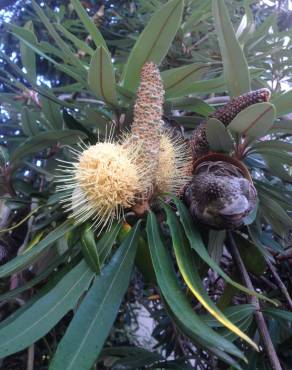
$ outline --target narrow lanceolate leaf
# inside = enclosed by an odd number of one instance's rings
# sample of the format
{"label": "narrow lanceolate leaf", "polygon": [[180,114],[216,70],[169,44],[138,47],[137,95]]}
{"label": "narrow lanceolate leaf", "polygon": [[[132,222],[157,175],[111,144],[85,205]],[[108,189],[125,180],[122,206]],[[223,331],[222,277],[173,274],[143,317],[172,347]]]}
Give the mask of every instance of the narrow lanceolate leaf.
{"label": "narrow lanceolate leaf", "polygon": [[185,236],[177,217],[168,206],[164,205],[164,209],[167,215],[167,223],[170,229],[175,254],[179,269],[182,276],[189,289],[206,310],[227,328],[252,346],[257,350],[259,349],[256,344],[223,314],[209,297],[204,288],[197,270],[196,267],[196,263],[188,242]]}
{"label": "narrow lanceolate leaf", "polygon": [[49,124],[52,128],[57,130],[62,129],[63,124],[63,120],[62,115],[60,109],[60,105],[47,98],[41,95],[40,100],[42,108],[42,111],[46,119],[48,120]]}
{"label": "narrow lanceolate leaf", "polygon": [[[20,43],[20,47],[21,57],[22,63],[26,70],[31,80],[36,81],[36,57],[35,52],[30,49],[22,40]],[[31,38],[33,43],[37,43],[37,41],[36,37],[34,33],[33,25],[32,21],[28,21],[24,26],[24,29],[29,31],[31,33],[27,33]]]}
{"label": "narrow lanceolate leaf", "polygon": [[258,298],[263,299],[277,305],[274,301],[256,292],[251,290],[240,284],[231,279],[221,268],[215,261],[211,259],[204,244],[198,231],[192,221],[191,215],[189,213],[185,205],[177,198],[173,196],[173,200],[177,208],[180,218],[182,224],[184,228],[185,233],[188,239],[191,246],[202,259],[206,263],[215,271],[228,283],[238,289],[248,294],[257,296]]}
{"label": "narrow lanceolate leaf", "polygon": [[11,354],[19,351],[29,346],[47,333],[68,311],[74,307],[82,293],[87,289],[94,274],[89,269],[84,261],[82,261],[62,278],[58,284],[21,314],[16,317],[14,321],[10,322],[0,330],[1,339],[0,346],[0,358],[5,357]]}
{"label": "narrow lanceolate leaf", "polygon": [[36,120],[31,113],[31,111],[27,106],[23,106],[21,110],[21,126],[23,133],[27,136],[33,136],[39,133],[40,130],[39,129],[36,123]]}
{"label": "narrow lanceolate leaf", "polygon": [[250,76],[246,59],[242,49],[237,39],[225,5],[224,0],[213,0],[213,5],[212,3],[215,27],[218,37],[219,43],[223,64],[225,77],[228,90],[230,96],[238,96],[250,91]]}
{"label": "narrow lanceolate leaf", "polygon": [[[224,92],[226,88],[226,82],[223,75],[222,76],[207,80],[200,80],[195,82],[191,85],[186,88],[182,87],[180,91],[179,92],[180,96],[186,95],[189,94],[206,92],[210,93],[211,92]],[[264,70],[253,68],[255,69],[250,69],[250,72],[251,78],[255,78],[262,74]]]}
{"label": "narrow lanceolate leaf", "polygon": [[49,247],[60,238],[65,235],[68,231],[72,230],[75,226],[70,223],[69,221],[65,221],[65,222],[56,228],[51,232],[30,250],[23,254],[16,257],[8,262],[4,265],[0,267],[0,277],[10,276],[13,273],[21,270],[33,263],[43,251]]}
{"label": "narrow lanceolate leaf", "polygon": [[147,233],[150,252],[159,287],[167,304],[175,317],[175,321],[181,324],[186,329],[190,336],[196,338],[196,341],[202,344],[217,348],[239,357],[243,358],[242,353],[230,342],[225,339],[206,325],[203,321],[195,312],[186,296],[182,291],[179,283],[169,254],[165,246],[162,241],[159,231],[158,223],[155,216],[152,212],[149,212],[147,222]]}
{"label": "narrow lanceolate leaf", "polygon": [[33,0],[32,1],[32,5],[36,13],[40,19],[42,23],[46,28],[60,50],[61,50],[65,57],[66,62],[69,64],[75,65],[76,67],[80,69],[80,73],[82,73],[84,69],[84,67],[80,60],[77,58],[70,48],[66,42],[64,42],[55,29],[50,20],[46,16],[44,12],[40,6]]}
{"label": "narrow lanceolate leaf", "polygon": [[58,23],[54,23],[54,26],[61,32],[65,35],[65,37],[71,41],[77,49],[81,50],[91,56],[94,54],[94,50],[85,42],[81,40],[72,33],[70,32],[64,27],[60,24]]}
{"label": "narrow lanceolate leaf", "polygon": [[115,83],[115,77],[113,68],[110,56],[108,52],[103,47],[99,47],[94,54],[91,59],[88,75],[88,82],[90,89],[94,92],[96,96],[103,99],[107,103],[116,106],[118,105],[117,98]]}
{"label": "narrow lanceolate leaf", "polygon": [[234,145],[234,143],[230,134],[222,122],[215,118],[211,118],[207,120],[206,127],[206,133],[208,142],[212,151],[219,152],[229,152],[233,149]]}
{"label": "narrow lanceolate leaf", "polygon": [[276,116],[278,117],[292,112],[292,106],[291,102],[292,100],[292,90],[289,90],[278,97],[272,100],[272,102],[275,106],[276,110]]}
{"label": "narrow lanceolate leaf", "polygon": [[122,221],[117,223],[115,221],[109,231],[106,231],[103,236],[99,239],[96,245],[101,265],[101,266],[105,263],[111,252],[113,246],[116,240],[122,225]]}
{"label": "narrow lanceolate leaf", "polygon": [[273,104],[265,102],[252,105],[241,111],[232,121],[228,126],[229,129],[233,131],[241,134],[247,137],[251,140],[262,137],[262,136],[266,135],[269,130],[273,125],[275,117],[275,108]]}
{"label": "narrow lanceolate leaf", "polygon": [[161,74],[163,80],[164,88],[166,92],[166,96],[173,97],[180,96],[180,90],[187,88],[197,81],[202,77],[203,73],[209,69],[209,65],[201,63],[194,63],[182,67],[176,68],[171,69],[163,72]]}
{"label": "narrow lanceolate leaf", "polygon": [[86,223],[83,227],[81,231],[81,247],[84,258],[88,265],[92,271],[98,274],[100,273],[100,262],[97,250],[95,238],[94,233],[90,224]]}
{"label": "narrow lanceolate leaf", "polygon": [[51,363],[50,370],[90,370],[99,354],[108,335],[118,312],[120,304],[128,286],[135,256],[137,244],[137,238],[139,231],[139,223],[131,231],[110,262],[104,269],[101,275],[96,277],[94,282],[79,308],[60,343],[54,358]]}
{"label": "narrow lanceolate leaf", "polygon": [[208,234],[208,252],[213,260],[218,264],[220,262],[223,252],[224,247],[224,243],[226,236],[226,230],[214,230],[210,229]]}
{"label": "narrow lanceolate leaf", "polygon": [[123,84],[125,88],[131,91],[135,91],[139,82],[139,75],[142,67],[146,62],[151,61],[158,64],[164,59],[180,25],[184,2],[183,0],[171,0],[157,11],[152,17],[151,19],[136,42],[134,47],[131,52],[124,72],[123,80]]}
{"label": "narrow lanceolate leaf", "polygon": [[106,43],[102,35],[95,24],[91,19],[82,5],[79,1],[80,0],[71,0],[71,2],[74,8],[80,19],[84,25],[87,31],[90,35],[92,39],[96,46],[97,47],[104,46],[102,47],[107,48]]}
{"label": "narrow lanceolate leaf", "polygon": [[75,130],[53,130],[55,131],[43,132],[38,134],[31,138],[27,140],[16,148],[11,157],[11,161],[15,162],[22,159],[26,156],[35,153],[37,153],[57,143],[64,144],[75,144],[81,139],[86,137],[83,132]]}

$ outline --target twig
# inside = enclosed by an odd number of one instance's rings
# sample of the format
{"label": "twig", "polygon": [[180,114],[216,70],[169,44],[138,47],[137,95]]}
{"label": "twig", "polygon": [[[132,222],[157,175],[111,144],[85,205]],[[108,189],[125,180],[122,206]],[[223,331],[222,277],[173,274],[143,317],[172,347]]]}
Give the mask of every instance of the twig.
{"label": "twig", "polygon": [[[259,301],[256,296],[251,296],[251,303],[255,305],[256,309],[255,313],[255,317],[264,348],[267,356],[271,365],[271,370],[282,370],[282,368],[273,344],[263,315],[260,310],[260,306]],[[251,290],[254,290],[252,283],[238,250],[231,232],[228,232],[228,243],[232,256],[238,267],[242,276],[243,280],[248,288]]]}
{"label": "twig", "polygon": [[33,343],[28,349],[27,366],[26,370],[34,370],[34,363],[35,347]]}
{"label": "twig", "polygon": [[225,104],[229,102],[230,101],[230,97],[228,96],[222,96],[218,97],[212,97],[205,100],[206,103],[211,104]]}
{"label": "twig", "polygon": [[278,286],[285,297],[289,306],[290,310],[292,310],[292,300],[289,294],[287,289],[279,276],[274,266],[271,261],[267,259],[266,261],[269,268],[271,272],[275,279]]}

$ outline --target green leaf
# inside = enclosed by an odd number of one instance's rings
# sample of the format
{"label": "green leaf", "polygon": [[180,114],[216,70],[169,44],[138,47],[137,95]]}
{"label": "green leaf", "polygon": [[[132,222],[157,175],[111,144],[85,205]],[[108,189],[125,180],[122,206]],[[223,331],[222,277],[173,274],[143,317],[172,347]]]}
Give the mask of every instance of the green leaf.
{"label": "green leaf", "polygon": [[88,46],[86,42],[82,41],[60,24],[58,23],[54,23],[54,25],[58,30],[64,34],[66,38],[72,42],[76,48],[83,51],[87,54],[91,56],[94,54],[94,50],[89,46]]}
{"label": "green leaf", "polygon": [[88,224],[90,223],[85,223],[82,228],[81,233],[81,247],[84,258],[91,270],[97,274],[101,273],[100,272],[100,262],[97,250],[95,238],[94,233],[92,229],[92,225]]}
{"label": "green leaf", "polygon": [[232,121],[228,126],[229,129],[233,131],[241,134],[246,136],[252,140],[264,136],[269,130],[273,125],[275,117],[275,109],[274,105],[266,102],[258,103],[250,106],[241,111]]}
{"label": "green leaf", "polygon": [[139,75],[143,65],[147,62],[151,61],[159,65],[166,55],[180,25],[184,3],[183,0],[170,0],[156,12],[154,14],[136,42],[128,58],[127,64],[124,71],[123,82],[123,86],[130,91],[136,91],[139,81]]}
{"label": "green leaf", "polygon": [[225,78],[229,93],[230,96],[238,96],[249,91],[250,91],[250,77],[248,69],[248,65],[242,49],[237,39],[225,5],[224,0],[213,0],[212,4],[215,28],[217,33],[222,57]]}
{"label": "green leaf", "polygon": [[252,144],[251,148],[250,153],[255,152],[257,152],[257,150],[275,150],[286,151],[291,154],[292,150],[292,143],[290,143],[280,140],[266,140],[264,141],[259,141],[255,143]]}
{"label": "green leaf", "polygon": [[245,334],[234,325],[216,306],[206,293],[197,270],[196,267],[196,262],[189,245],[182,231],[179,221],[171,209],[164,204],[163,207],[167,215],[167,224],[169,225],[171,233],[174,250],[180,272],[185,282],[190,290],[196,298],[208,312],[231,331],[244,340],[257,350],[259,349],[256,344]]}
{"label": "green leaf", "polygon": [[22,270],[26,267],[32,264],[38,258],[40,254],[44,251],[60,238],[75,227],[69,221],[65,221],[65,222],[57,227],[52,231],[44,238],[30,250],[26,253],[18,256],[14,258],[2,266],[0,268],[0,277],[8,276],[15,272]]}
{"label": "green leaf", "polygon": [[284,161],[279,161],[279,159],[274,157],[273,155],[269,155],[266,153],[263,157],[266,162],[268,165],[269,171],[274,175],[285,181],[289,182],[290,184],[291,180],[291,173],[285,164],[282,163],[280,163]]}
{"label": "green leaf", "polygon": [[60,264],[65,263],[68,259],[70,253],[68,251],[59,257],[58,253],[53,259],[51,259],[45,270],[39,273],[33,278],[29,280],[29,281],[22,285],[17,288],[10,290],[0,295],[0,302],[10,299],[31,288],[38,284],[45,279],[52,273],[55,277],[55,272],[57,268]]}
{"label": "green leaf", "polygon": [[0,345],[0,357],[2,358],[26,348],[43,336],[70,310],[75,306],[79,298],[88,287],[93,277],[93,273],[88,268],[85,262],[81,261],[79,264],[63,277],[59,283],[50,291],[42,297],[20,315],[13,321],[7,325],[0,329],[0,334],[2,339]]}
{"label": "green leaf", "polygon": [[248,294],[257,296],[259,298],[268,301],[273,304],[277,305],[274,301],[254,291],[250,290],[244,286],[238,283],[233,280],[222,270],[220,266],[213,261],[209,255],[202,240],[198,230],[192,221],[192,218],[187,209],[185,205],[176,197],[172,197],[173,200],[176,206],[183,226],[187,237],[189,241],[191,246],[203,260],[228,283],[238,289]]}
{"label": "green leaf", "polygon": [[208,251],[210,255],[211,258],[218,264],[219,264],[223,253],[224,243],[226,236],[226,230],[211,230],[213,229],[209,230],[208,245]]}
{"label": "green leaf", "polygon": [[63,123],[62,115],[60,109],[60,105],[47,98],[41,95],[40,100],[42,108],[42,112],[52,128],[57,130],[62,129]]}
{"label": "green leaf", "polygon": [[101,275],[96,277],[93,284],[74,317],[59,345],[56,353],[50,365],[50,370],[90,370],[101,350],[117,315],[121,302],[129,283],[135,256],[140,222],[131,231],[126,239],[119,248],[108,265],[103,270]]}
{"label": "green leaf", "polygon": [[286,212],[279,204],[279,203],[274,200],[269,196],[262,193],[259,193],[260,205],[264,205],[268,210],[270,214],[275,216],[281,223],[287,227],[287,232],[291,227],[292,229],[292,220],[291,218]]}
{"label": "green leaf", "polygon": [[198,98],[192,97],[184,97],[182,98],[175,98],[167,99],[166,102],[171,104],[172,109],[177,109],[187,111],[195,112],[205,117],[209,116],[209,115],[215,111],[215,110],[212,106],[208,104],[203,100]]}
{"label": "green leaf", "polygon": [[145,239],[141,236],[139,236],[137,253],[135,263],[139,270],[142,274],[144,279],[147,284],[155,284],[156,282],[155,272],[154,271],[150,254],[148,245]]}
{"label": "green leaf", "polygon": [[[35,52],[33,52],[22,40],[20,43],[20,51],[22,63],[26,70],[30,78],[34,81],[36,81],[37,77],[36,72],[36,59]],[[35,35],[32,21],[27,21],[24,26],[24,29],[29,31],[31,33],[27,33],[31,38],[33,43],[37,43],[37,40]]]}
{"label": "green leaf", "polygon": [[110,254],[113,246],[121,229],[122,223],[120,222],[116,223],[113,223],[113,224],[109,231],[106,231],[102,237],[98,240],[96,245],[101,264],[102,265],[106,262],[107,258]]}
{"label": "green leaf", "polygon": [[218,348],[243,359],[242,353],[230,342],[226,340],[206,325],[203,321],[195,312],[185,295],[181,290],[170,256],[162,241],[159,231],[158,224],[155,216],[151,211],[148,213],[147,224],[147,231],[149,247],[154,268],[159,287],[166,301],[174,315],[176,320],[184,326],[196,339],[200,343],[204,345],[206,344],[210,346]]}
{"label": "green leaf", "polygon": [[243,16],[239,25],[236,32],[236,36],[239,41],[241,45],[244,45],[248,39],[249,40],[251,38],[255,30],[255,22],[254,18],[253,13],[248,2],[244,0],[244,4],[245,13]]}
{"label": "green leaf", "polygon": [[211,118],[207,120],[206,127],[206,133],[208,142],[212,151],[219,152],[223,152],[227,153],[231,151],[234,147],[234,143],[232,137],[222,122],[215,118]]}
{"label": "green leaf", "polygon": [[94,93],[98,97],[103,99],[107,103],[114,106],[118,106],[117,95],[115,84],[115,77],[110,55],[104,47],[99,47],[95,52],[92,57],[90,63],[88,74],[88,83],[90,88]]}
{"label": "green leaf", "polygon": [[198,63],[194,63],[181,67],[175,68],[162,72],[161,75],[166,93],[166,97],[175,97],[180,96],[180,91],[185,89],[193,85],[193,83],[198,81],[202,76],[210,67],[208,64]]}
{"label": "green leaf", "polygon": [[2,145],[0,145],[0,165],[1,167],[5,167],[7,163],[9,160],[9,155],[8,151],[6,147]]}
{"label": "green leaf", "polygon": [[266,266],[265,259],[263,255],[255,245],[248,240],[241,236],[240,234],[234,233],[233,235],[238,249],[245,266],[248,271],[256,275],[260,276],[264,274],[266,270]]}
{"label": "green leaf", "polygon": [[163,360],[163,356],[156,352],[152,352],[148,350],[141,348],[137,347],[117,346],[113,346],[115,347],[106,348],[103,350],[100,357],[103,358],[109,357],[116,358],[114,365],[119,367],[123,367],[125,369],[136,369],[145,368],[146,365],[157,364],[158,361]]}
{"label": "green leaf", "polygon": [[32,112],[26,107],[28,106],[23,106],[21,110],[21,126],[23,133],[27,136],[33,136],[39,133],[40,131],[39,127],[37,126],[35,117],[33,117]]}
{"label": "green leaf", "polygon": [[274,308],[264,308],[263,310],[265,314],[266,314],[273,317],[273,318],[286,320],[287,321],[292,321],[292,312],[278,309]]}
{"label": "green leaf", "polygon": [[[239,304],[235,306],[231,306],[227,308],[223,311],[225,316],[235,324],[239,323],[243,320],[250,316],[252,314],[253,314],[256,309],[255,305],[251,304]],[[203,315],[203,319],[209,326],[214,327],[220,327],[224,326],[213,317],[209,314]]]}
{"label": "green leaf", "polygon": [[12,163],[20,160],[24,157],[31,154],[39,152],[57,143],[64,144],[74,144],[76,143],[86,136],[81,131],[67,130],[53,130],[55,131],[43,132],[38,134],[33,137],[28,139],[23,143],[16,148],[12,154],[11,159]]}
{"label": "green leaf", "polygon": [[98,136],[92,132],[87,129],[84,125],[75,119],[72,115],[67,112],[67,110],[63,110],[63,118],[66,125],[69,129],[74,130],[78,130],[84,133],[87,137],[92,145],[96,143],[98,140]]}
{"label": "green leaf", "polygon": [[198,1],[195,8],[192,14],[189,15],[186,20],[182,25],[182,31],[185,33],[194,31],[196,26],[200,22],[204,20],[209,18],[211,15],[211,1],[207,0],[201,3],[199,2]]}
{"label": "green leaf", "polygon": [[74,65],[78,68],[79,68],[81,73],[84,71],[84,67],[82,63],[76,56],[72,51],[66,42],[64,42],[57,32],[52,24],[45,14],[41,7],[34,1],[36,0],[32,0],[32,5],[35,11],[40,19],[42,23],[46,28],[51,36],[54,40],[59,48],[64,54],[66,63]]}
{"label": "green leaf", "polygon": [[263,22],[256,28],[255,32],[253,32],[252,36],[249,41],[247,47],[248,52],[250,53],[254,47],[258,45],[259,43],[263,41],[263,38],[267,36],[269,34],[269,30],[277,20],[277,14],[272,14],[268,16],[267,16]]}
{"label": "green leaf", "polygon": [[[194,82],[189,86],[185,88],[182,85],[179,94],[181,97],[190,94],[201,93],[205,93],[224,92],[226,88],[226,83],[224,79],[224,76],[219,76],[221,77],[218,77],[206,80],[201,80]],[[261,69],[254,68],[249,70],[252,78],[255,78],[262,74],[263,70]]]}
{"label": "green leaf", "polygon": [[278,97],[272,100],[272,102],[275,106],[276,110],[276,116],[279,117],[281,116],[292,112],[292,103],[291,105],[292,97],[292,90],[289,90]]}
{"label": "green leaf", "polygon": [[92,39],[96,46],[97,47],[103,46],[107,50],[107,46],[105,41],[102,35],[83,7],[79,1],[80,0],[71,0],[71,2],[74,8],[80,19],[84,25],[87,31],[90,35]]}

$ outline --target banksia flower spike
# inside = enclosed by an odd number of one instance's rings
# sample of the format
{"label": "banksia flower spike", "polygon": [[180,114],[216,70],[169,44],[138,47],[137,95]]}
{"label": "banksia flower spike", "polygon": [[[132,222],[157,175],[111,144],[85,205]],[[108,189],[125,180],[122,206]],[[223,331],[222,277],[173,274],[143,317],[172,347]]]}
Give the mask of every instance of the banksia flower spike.
{"label": "banksia flower spike", "polygon": [[155,193],[163,193],[168,192],[177,194],[190,179],[189,174],[191,159],[191,155],[189,147],[181,138],[173,136],[171,131],[164,131],[164,123],[162,119],[163,111],[163,106],[164,88],[158,68],[152,61],[144,65],[141,72],[141,80],[134,109],[134,118],[131,130],[131,135],[130,140],[140,142],[141,148],[141,160],[148,169],[148,179],[151,181],[149,190],[145,198],[147,199]]}
{"label": "banksia flower spike", "polygon": [[[163,123],[162,116],[163,112],[164,90],[163,85],[159,71],[157,67],[152,61],[143,66],[140,77],[141,78],[140,85],[137,92],[137,97],[134,109],[134,117],[131,130],[130,142],[135,142],[140,143],[141,147],[140,154],[140,161],[148,170],[147,176],[151,184],[154,185],[158,167],[159,161],[160,138],[161,138]],[[152,193],[153,189],[148,189],[147,199]],[[126,146],[128,141],[124,142]]]}
{"label": "banksia flower spike", "polygon": [[71,212],[70,217],[74,218],[79,224],[91,218],[95,228],[103,228],[107,225],[110,225],[114,219],[121,219],[124,215],[124,209],[132,207],[138,200],[138,194],[145,192],[145,186],[146,172],[142,164],[138,161],[139,155],[139,151],[135,143],[131,143],[125,147],[120,144],[108,141],[98,143],[95,145],[87,147],[79,146],[80,150],[71,149],[76,161],[72,163],[70,162],[64,162],[60,169],[62,173],[58,181],[62,183],[56,188],[63,193],[62,200],[65,204],[65,209]]}
{"label": "banksia flower spike", "polygon": [[160,143],[159,162],[156,181],[156,188],[158,193],[170,193],[179,195],[187,183],[191,181],[192,163],[192,154],[189,146],[181,137],[175,136],[171,131],[167,131],[162,135]]}

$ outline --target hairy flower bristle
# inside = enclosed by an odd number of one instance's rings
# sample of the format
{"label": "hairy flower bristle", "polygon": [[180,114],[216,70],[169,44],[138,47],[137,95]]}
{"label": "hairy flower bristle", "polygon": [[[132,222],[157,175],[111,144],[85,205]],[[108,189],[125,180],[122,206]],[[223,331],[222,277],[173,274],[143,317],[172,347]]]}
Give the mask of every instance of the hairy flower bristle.
{"label": "hairy flower bristle", "polygon": [[175,136],[170,131],[164,133],[161,138],[160,145],[159,162],[156,180],[156,188],[159,193],[168,193],[179,194],[186,184],[191,180],[192,160],[192,154],[188,144],[187,145],[181,137]]}
{"label": "hairy flower bristle", "polygon": [[137,92],[137,97],[134,109],[134,117],[131,129],[131,141],[141,142],[141,147],[140,160],[148,169],[148,178],[154,183],[157,171],[159,159],[160,138],[161,138],[163,124],[162,117],[163,112],[164,90],[163,85],[159,71],[156,65],[152,62],[148,62],[143,67],[141,71],[141,78],[140,85]]}
{"label": "hairy flower bristle", "polygon": [[132,143],[125,147],[118,143],[104,142],[86,148],[80,151],[73,151],[76,157],[77,161],[73,163],[68,162],[60,169],[63,173],[59,181],[64,183],[58,186],[58,190],[64,192],[63,197],[63,201],[67,210],[72,212],[70,216],[80,223],[92,218],[94,226],[103,228],[106,224],[110,224],[115,219],[121,219],[124,214],[124,209],[132,207],[138,199],[138,194],[145,192],[145,188],[148,184],[145,175],[145,169],[139,163],[138,158],[139,152],[136,145]]}

